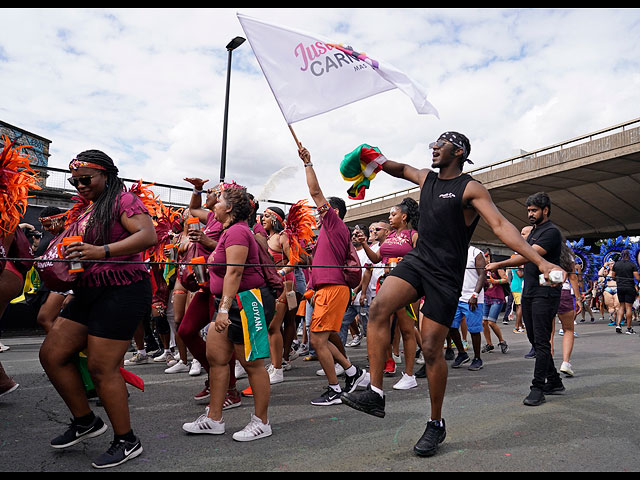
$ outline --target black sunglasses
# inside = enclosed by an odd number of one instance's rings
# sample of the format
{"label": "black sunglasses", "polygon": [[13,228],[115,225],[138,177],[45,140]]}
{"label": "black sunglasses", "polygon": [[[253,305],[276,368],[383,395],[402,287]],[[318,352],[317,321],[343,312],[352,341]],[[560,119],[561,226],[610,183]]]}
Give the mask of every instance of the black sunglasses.
{"label": "black sunglasses", "polygon": [[94,174],[96,175],[86,175],[74,177],[71,177],[67,179],[70,184],[76,188],[81,184],[81,185],[86,186],[90,185],[92,181],[92,178],[98,175],[99,174]]}

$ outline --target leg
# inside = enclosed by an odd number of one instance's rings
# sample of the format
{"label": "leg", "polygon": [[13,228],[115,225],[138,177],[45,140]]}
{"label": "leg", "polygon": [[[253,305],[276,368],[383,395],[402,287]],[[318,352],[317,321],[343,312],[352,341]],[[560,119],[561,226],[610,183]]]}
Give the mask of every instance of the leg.
{"label": "leg", "polygon": [[[206,349],[208,360],[210,367],[209,374],[211,394],[208,417],[219,422],[222,418],[222,409],[229,383],[229,364],[234,352],[234,347],[227,335],[226,329],[222,332],[217,332],[213,324],[211,324],[207,337],[206,344]],[[244,357],[244,351],[240,356],[241,364]]]}
{"label": "leg", "polygon": [[47,334],[51,329],[62,308],[65,298],[65,296],[55,292],[49,292],[46,299],[39,309],[37,316],[37,322],[44,330]]}
{"label": "leg", "polygon": [[440,324],[426,317],[423,321],[421,333],[422,335],[422,347],[425,360],[428,383],[431,402],[431,420],[441,420],[442,406],[444,398],[448,373],[447,365],[442,354],[442,346],[444,341],[450,330],[449,327]]}
{"label": "leg", "polygon": [[90,336],[88,338],[88,367],[100,398],[113,427],[115,435],[125,435],[131,431],[130,417],[128,403],[128,394],[125,382],[120,372],[121,362],[129,346],[130,342],[126,340],[116,340]]}
{"label": "leg", "polygon": [[[59,316],[40,348],[39,356],[41,364],[52,384],[71,412],[73,416],[77,418],[85,416],[91,412],[80,373],[72,360],[77,353],[85,349],[87,345],[88,328],[81,324]],[[121,356],[118,363],[120,367]]]}
{"label": "leg", "polygon": [[[398,277],[391,276],[386,279],[372,303],[370,310],[370,316],[367,331],[367,344],[370,366],[371,385],[381,390],[383,386],[383,372],[386,359],[386,350],[390,342],[390,321],[391,315],[400,308],[415,301],[418,296],[416,289],[408,282]],[[442,342],[440,348],[440,355],[442,348]]]}
{"label": "leg", "polygon": [[236,355],[247,372],[250,385],[252,389],[254,401],[255,416],[261,419],[264,424],[268,424],[268,408],[270,396],[270,384],[268,372],[265,370],[263,360],[258,360],[249,362],[245,360],[244,353],[244,345],[234,345]]}
{"label": "leg", "polygon": [[210,367],[207,358],[207,351],[206,344],[200,335],[200,330],[206,326],[211,320],[211,311],[210,306],[211,296],[208,292],[198,291],[193,297],[182,319],[178,332],[185,344],[192,354],[200,363],[204,369],[208,372]]}

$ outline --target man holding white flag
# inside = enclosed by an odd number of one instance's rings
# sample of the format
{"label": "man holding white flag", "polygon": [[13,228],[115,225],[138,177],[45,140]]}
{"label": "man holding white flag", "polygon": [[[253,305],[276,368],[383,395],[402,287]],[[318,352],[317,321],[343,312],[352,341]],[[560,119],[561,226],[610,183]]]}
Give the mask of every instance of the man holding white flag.
{"label": "man holding white flag", "polygon": [[287,123],[290,124],[392,89],[397,88],[409,96],[418,113],[438,115],[436,110],[427,100],[425,90],[402,72],[386,62],[375,60],[355,51],[350,47],[344,47],[321,36],[273,24],[239,14],[238,18]]}

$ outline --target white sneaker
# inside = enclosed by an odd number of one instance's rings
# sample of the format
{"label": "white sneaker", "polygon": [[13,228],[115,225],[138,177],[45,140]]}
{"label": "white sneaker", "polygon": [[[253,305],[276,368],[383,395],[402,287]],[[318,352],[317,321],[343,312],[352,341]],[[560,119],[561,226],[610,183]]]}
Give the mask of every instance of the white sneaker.
{"label": "white sneaker", "polygon": [[2,352],[10,350],[10,347],[8,346],[3,345],[5,344],[0,343],[0,352]]}
{"label": "white sneaker", "polygon": [[572,369],[572,365],[568,362],[563,362],[560,368],[560,371],[568,376],[574,376],[574,372]]}
{"label": "white sneaker", "polygon": [[225,427],[224,418],[220,421],[215,421],[207,416],[208,410],[207,412],[199,417],[193,422],[183,424],[183,430],[189,433],[198,434],[208,434],[219,435],[225,433]]}
{"label": "white sneaker", "polygon": [[173,359],[173,354],[169,351],[165,351],[160,355],[158,356],[153,358],[153,362],[158,362],[158,363],[162,362],[166,363]]}
{"label": "white sneaker", "polygon": [[409,376],[403,371],[401,379],[393,386],[394,389],[399,390],[406,390],[417,387],[418,385],[416,380],[415,375]]}
{"label": "white sneaker", "polygon": [[400,355],[396,355],[392,353],[392,357],[395,363],[397,364],[401,364],[402,362],[402,356]]}
{"label": "white sneaker", "polygon": [[[344,369],[339,363],[335,363],[335,372],[337,376],[340,376],[345,374]],[[322,368],[318,370],[317,369],[316,374],[318,376],[327,376]]]}
{"label": "white sneaker", "polygon": [[281,383],[285,380],[284,379],[283,373],[284,369],[283,368],[277,369],[278,368],[273,368],[269,375],[271,385]]}
{"label": "white sneaker", "polygon": [[248,375],[247,373],[241,364],[239,360],[236,360],[235,367],[235,375],[236,379],[239,379],[247,377]]}
{"label": "white sneaker", "polygon": [[202,373],[203,369],[200,363],[195,357],[192,361],[190,370],[189,371],[189,375],[192,376],[198,376]]}
{"label": "white sneaker", "polygon": [[145,364],[149,362],[149,355],[147,354],[136,353],[129,359],[124,361],[124,365],[127,366],[133,366],[141,364]]}
{"label": "white sneaker", "polygon": [[169,374],[171,374],[189,372],[190,368],[189,367],[186,363],[181,360],[180,361],[173,365],[174,366],[169,367],[164,370],[164,373]]}
{"label": "white sneaker", "polygon": [[425,364],[424,356],[423,355],[422,350],[417,358],[416,357],[415,363],[418,364]]}
{"label": "white sneaker", "polygon": [[252,414],[250,423],[242,430],[233,434],[233,439],[242,442],[246,442],[270,436],[272,435],[272,430],[269,423],[263,424],[261,420]]}

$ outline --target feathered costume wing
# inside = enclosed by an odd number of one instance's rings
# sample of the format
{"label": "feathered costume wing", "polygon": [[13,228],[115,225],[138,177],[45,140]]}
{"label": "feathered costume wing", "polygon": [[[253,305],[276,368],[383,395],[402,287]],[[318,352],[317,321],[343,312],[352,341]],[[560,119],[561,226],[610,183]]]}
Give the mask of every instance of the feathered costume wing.
{"label": "feathered costume wing", "polygon": [[37,183],[37,174],[30,165],[28,157],[20,151],[30,145],[17,146],[4,134],[2,138],[4,146],[0,156],[0,238],[9,235],[14,232],[26,210],[30,189],[42,189]]}
{"label": "feathered costume wing", "polygon": [[314,236],[313,230],[317,227],[316,221],[314,213],[314,208],[307,204],[307,200],[300,200],[290,208],[288,213],[285,231],[289,239],[289,246],[290,250],[289,261],[292,265],[300,262],[301,252],[305,247],[311,243]]}

